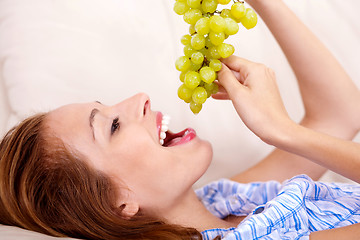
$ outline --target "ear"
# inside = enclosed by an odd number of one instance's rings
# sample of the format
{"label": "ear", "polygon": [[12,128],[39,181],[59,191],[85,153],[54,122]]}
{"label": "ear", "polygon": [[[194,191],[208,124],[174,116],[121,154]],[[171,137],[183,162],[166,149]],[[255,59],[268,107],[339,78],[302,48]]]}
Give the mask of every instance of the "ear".
{"label": "ear", "polygon": [[139,205],[137,203],[133,202],[128,202],[130,203],[125,203],[120,206],[121,210],[121,215],[126,219],[130,219],[134,216],[139,212]]}

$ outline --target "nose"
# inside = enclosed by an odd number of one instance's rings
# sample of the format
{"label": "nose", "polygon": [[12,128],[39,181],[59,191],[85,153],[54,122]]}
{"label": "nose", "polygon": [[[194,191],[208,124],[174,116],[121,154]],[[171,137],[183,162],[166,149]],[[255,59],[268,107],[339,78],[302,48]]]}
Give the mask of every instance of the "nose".
{"label": "nose", "polygon": [[139,93],[133,96],[133,97],[142,103],[144,103],[149,102],[150,98],[149,97],[146,93]]}
{"label": "nose", "polygon": [[124,116],[133,116],[138,117],[142,116],[146,113],[147,109],[150,109],[150,99],[148,95],[144,93],[139,93],[135,95],[122,101],[117,104],[112,106],[111,108],[115,113],[120,114]]}

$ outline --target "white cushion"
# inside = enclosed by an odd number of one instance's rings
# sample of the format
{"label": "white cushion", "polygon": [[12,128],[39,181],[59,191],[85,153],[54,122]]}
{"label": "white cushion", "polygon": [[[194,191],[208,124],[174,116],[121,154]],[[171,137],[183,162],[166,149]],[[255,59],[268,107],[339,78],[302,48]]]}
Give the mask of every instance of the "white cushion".
{"label": "white cushion", "polygon": [[66,240],[71,239],[76,240],[73,238],[59,238],[53,237],[43,234],[41,234],[36,232],[30,231],[16,227],[10,226],[0,225],[0,232],[1,234],[0,239],[3,240],[52,240],[59,239]]}
{"label": "white cushion", "polygon": [[[243,126],[229,102],[207,101],[200,115],[194,116],[185,104],[179,100],[176,93],[179,85],[178,74],[174,67],[174,61],[182,53],[182,47],[179,41],[181,35],[187,33],[187,27],[181,17],[172,12],[172,2],[168,0],[151,1],[145,0],[52,0],[0,0],[0,36],[0,58],[2,75],[12,113],[9,126],[31,113],[38,111],[46,111],[67,103],[99,100],[106,104],[113,104],[140,91],[148,93],[152,100],[153,109],[158,109],[172,116],[171,128],[177,131],[192,125],[198,132],[199,136],[210,140],[214,147],[214,162],[201,183],[224,176],[232,175],[257,162],[272,149],[264,144]],[[359,55],[359,23],[356,10],[360,3],[355,0],[340,3],[326,0],[313,1],[287,0],[288,5],[308,24],[329,47],[344,65],[350,74],[359,83],[360,75],[357,61],[352,57]],[[236,54],[268,65],[276,71],[281,91],[287,108],[293,119],[299,120],[303,112],[298,90],[292,72],[278,46],[261,20],[255,29],[248,31],[243,28],[237,35],[227,39],[236,46]]]}
{"label": "white cushion", "polygon": [[[189,30],[180,16],[172,12],[173,1],[165,0],[154,1],[142,0],[129,0],[125,1],[111,0],[100,1],[96,0],[0,0],[0,18],[3,22],[0,26],[1,39],[0,50],[0,60],[4,63],[2,67],[3,78],[7,91],[12,113],[9,126],[28,115],[37,111],[46,111],[67,103],[99,100],[106,104],[113,104],[140,91],[148,93],[152,101],[152,108],[168,113],[173,118],[169,128],[178,131],[190,126],[196,129],[200,137],[210,140],[214,144],[215,160],[208,175],[213,179],[235,173],[234,167],[215,166],[224,163],[219,160],[240,163],[237,172],[252,164],[271,149],[246,129],[237,116],[230,102],[210,100],[204,104],[204,108],[198,116],[194,116],[187,105],[177,98],[177,89],[181,84],[173,62],[183,53],[179,38]],[[263,49],[274,49],[272,53],[281,52],[268,32],[262,22],[252,31],[243,30],[232,41],[238,49],[237,54],[260,60],[270,56]],[[273,62],[286,63],[285,58],[281,57]],[[253,147],[238,148],[248,144]],[[244,161],[238,159],[242,153]]]}
{"label": "white cushion", "polygon": [[[187,32],[187,25],[172,10],[173,1],[167,0],[150,1],[144,0],[0,0],[0,74],[7,93],[3,95],[12,112],[7,128],[29,114],[38,111],[46,111],[67,103],[99,100],[105,104],[113,104],[140,91],[148,93],[152,101],[152,108],[172,115],[171,129],[177,131],[189,126],[196,129],[199,136],[212,142],[214,149],[214,160],[208,172],[197,184],[198,186],[212,180],[233,175],[254,164],[267,154],[273,148],[264,144],[243,125],[237,116],[230,102],[208,101],[199,115],[195,117],[185,104],[179,100],[176,93],[180,83],[174,63],[183,51],[179,38]],[[360,70],[356,57],[360,55],[360,21],[358,21],[358,11],[360,4],[359,0],[335,1],[285,0],[300,17],[327,45],[360,87]],[[227,41],[235,45],[237,55],[266,64],[275,70],[282,95],[290,116],[296,120],[300,120],[303,111],[296,83],[293,74],[275,41],[261,20],[255,29],[248,31],[243,28],[236,36],[230,37]]]}
{"label": "white cushion", "polygon": [[[7,129],[6,125],[10,114],[10,107],[8,101],[7,93],[6,89],[4,85],[4,81],[1,78],[2,77],[0,73],[0,138],[5,134],[5,132]],[[1,74],[1,70],[0,72]]]}

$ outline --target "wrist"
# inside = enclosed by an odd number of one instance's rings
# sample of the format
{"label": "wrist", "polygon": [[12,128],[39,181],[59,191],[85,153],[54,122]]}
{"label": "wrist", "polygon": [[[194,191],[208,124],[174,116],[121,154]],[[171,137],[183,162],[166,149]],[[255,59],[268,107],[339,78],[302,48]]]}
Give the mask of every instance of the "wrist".
{"label": "wrist", "polygon": [[247,3],[260,15],[261,15],[269,11],[276,11],[277,8],[278,10],[279,4],[284,4],[282,0],[246,0]]}
{"label": "wrist", "polygon": [[301,130],[301,126],[290,119],[286,119],[280,122],[278,127],[272,127],[270,131],[262,140],[268,144],[272,145],[280,149],[284,150],[288,150],[289,147],[296,138],[296,136]]}

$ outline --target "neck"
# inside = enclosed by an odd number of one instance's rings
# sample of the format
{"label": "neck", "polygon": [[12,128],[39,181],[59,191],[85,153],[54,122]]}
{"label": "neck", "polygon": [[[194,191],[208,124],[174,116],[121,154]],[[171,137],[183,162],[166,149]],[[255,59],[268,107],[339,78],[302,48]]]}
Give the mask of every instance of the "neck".
{"label": "neck", "polygon": [[199,201],[194,191],[191,188],[185,196],[180,200],[176,206],[171,208],[171,210],[162,215],[167,219],[169,223],[180,225],[186,227],[191,227],[196,229],[199,231],[203,231],[208,229],[219,228],[227,228],[236,226],[236,224],[230,223],[222,219],[220,219],[215,216],[205,208],[201,201]]}

